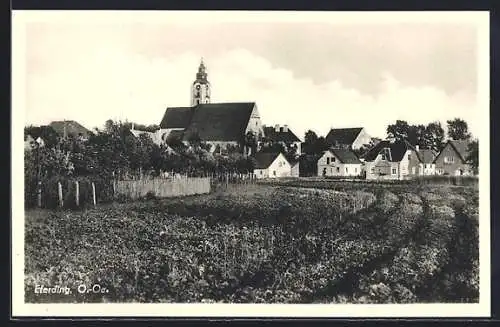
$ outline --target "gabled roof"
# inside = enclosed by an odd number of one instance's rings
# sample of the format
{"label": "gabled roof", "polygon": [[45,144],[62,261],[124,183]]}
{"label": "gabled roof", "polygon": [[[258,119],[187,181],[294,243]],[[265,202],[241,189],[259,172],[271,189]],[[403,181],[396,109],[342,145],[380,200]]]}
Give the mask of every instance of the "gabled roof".
{"label": "gabled roof", "polygon": [[163,118],[160,124],[160,129],[179,128],[187,128],[191,119],[192,115],[192,107],[170,107],[172,108],[167,108]]}
{"label": "gabled roof", "polygon": [[341,163],[348,164],[361,164],[361,162],[357,156],[354,152],[348,149],[331,148],[331,149],[327,150],[329,151],[333,154],[339,159]]}
{"label": "gabled roof", "polygon": [[371,161],[375,160],[379,153],[383,150],[387,148],[390,152],[390,156],[387,160],[393,162],[398,162],[402,160],[407,150],[411,150],[415,152],[419,161],[423,161],[422,160],[419,154],[416,150],[415,147],[405,140],[398,140],[393,142],[387,141],[389,140],[385,140],[380,142],[368,151],[364,156],[365,161]]}
{"label": "gabled roof", "polygon": [[435,159],[437,155],[437,153],[431,149],[419,149],[419,151],[418,152],[423,163],[432,163]]}
{"label": "gabled roof", "polygon": [[300,139],[289,129],[285,132],[283,127],[280,127],[280,131],[278,133],[273,126],[265,126],[264,129],[264,134],[266,138],[270,141],[277,142],[300,142]]}
{"label": "gabled roof", "polygon": [[327,135],[325,139],[328,145],[333,145],[337,144],[342,145],[351,145],[356,139],[362,130],[362,127],[358,127],[356,128],[349,128],[331,129]]}
{"label": "gabled roof", "polygon": [[197,133],[202,141],[241,141],[244,137],[245,131],[256,103],[250,102],[246,103],[222,103],[200,104],[194,107],[191,120],[183,136],[184,140],[188,140],[191,135]]}
{"label": "gabled roof", "polygon": [[255,161],[256,159],[256,164],[255,168],[258,169],[267,169],[276,159],[280,154],[279,152],[259,152],[254,155]]}
{"label": "gabled roof", "polygon": [[[459,155],[460,159],[464,162],[466,162],[467,155],[468,149],[470,142],[469,140],[449,140],[446,146],[445,147],[449,144],[454,151]],[[440,153],[435,157],[434,162],[435,162],[440,155],[442,153]]]}
{"label": "gabled roof", "polygon": [[91,131],[87,129],[77,122],[72,120],[67,120],[63,121],[54,121],[49,124],[49,126],[53,128],[56,133],[61,136],[70,135],[75,136],[79,136],[80,134],[85,137],[88,137],[91,133]]}

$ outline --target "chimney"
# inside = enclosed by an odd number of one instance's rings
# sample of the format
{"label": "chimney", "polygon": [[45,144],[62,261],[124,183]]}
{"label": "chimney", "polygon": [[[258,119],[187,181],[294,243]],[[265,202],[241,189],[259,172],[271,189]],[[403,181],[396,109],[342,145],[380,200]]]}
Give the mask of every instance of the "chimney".
{"label": "chimney", "polygon": [[283,130],[283,132],[286,132],[284,133],[288,132],[288,125],[284,125]]}
{"label": "chimney", "polygon": [[276,124],[275,127],[275,132],[280,132],[280,126]]}

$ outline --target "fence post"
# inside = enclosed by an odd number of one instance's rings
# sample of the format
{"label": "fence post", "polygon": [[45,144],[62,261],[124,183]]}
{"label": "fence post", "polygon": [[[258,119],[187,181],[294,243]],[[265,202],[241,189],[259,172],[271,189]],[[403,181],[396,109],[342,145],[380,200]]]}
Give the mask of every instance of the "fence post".
{"label": "fence post", "polygon": [[96,206],[96,197],[95,184],[96,183],[92,182],[92,188],[93,204],[95,208]]}
{"label": "fence post", "polygon": [[37,191],[37,204],[40,209],[42,206],[42,196],[41,181],[38,182]]}
{"label": "fence post", "polygon": [[60,182],[58,182],[58,192],[59,202],[59,206],[62,208],[64,206],[63,199],[62,186]]}
{"label": "fence post", "polygon": [[75,188],[76,186],[75,193],[75,202],[77,207],[79,207],[79,182],[77,181],[75,181]]}

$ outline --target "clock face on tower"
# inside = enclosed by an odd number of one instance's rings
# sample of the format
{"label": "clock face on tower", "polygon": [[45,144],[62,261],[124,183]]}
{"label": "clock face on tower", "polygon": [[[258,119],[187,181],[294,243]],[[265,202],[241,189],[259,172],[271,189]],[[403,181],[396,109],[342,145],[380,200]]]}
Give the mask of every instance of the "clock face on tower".
{"label": "clock face on tower", "polygon": [[200,90],[201,87],[198,83],[196,86],[196,90]]}

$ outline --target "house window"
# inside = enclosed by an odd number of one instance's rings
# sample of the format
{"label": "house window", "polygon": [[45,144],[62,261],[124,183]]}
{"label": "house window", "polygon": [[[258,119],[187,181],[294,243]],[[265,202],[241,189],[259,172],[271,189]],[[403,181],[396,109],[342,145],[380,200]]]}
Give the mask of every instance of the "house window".
{"label": "house window", "polygon": [[336,169],[338,174],[340,172],[340,168],[338,167]]}
{"label": "house window", "polygon": [[428,168],[426,163],[425,165],[424,163],[424,168]]}
{"label": "house window", "polygon": [[385,160],[384,161],[386,160],[386,157],[385,153],[382,153],[381,156],[381,160]]}
{"label": "house window", "polygon": [[372,174],[375,173],[375,167],[371,167],[371,172]]}
{"label": "house window", "polygon": [[333,168],[332,167],[330,171],[331,171],[332,174],[333,172]]}
{"label": "house window", "polygon": [[348,168],[346,166],[345,171],[346,169],[346,173],[348,173]]}
{"label": "house window", "polygon": [[454,162],[454,157],[452,156],[448,157],[444,157],[444,163],[450,164]]}
{"label": "house window", "polygon": [[408,154],[408,161],[411,161],[411,154]]}
{"label": "house window", "polygon": [[276,171],[273,171],[273,176],[276,176]]}
{"label": "house window", "polygon": [[330,164],[330,159],[331,158],[327,157],[327,165]]}
{"label": "house window", "polygon": [[261,169],[260,174],[261,176],[263,173]]}
{"label": "house window", "polygon": [[357,168],[356,169],[355,167],[354,172],[357,173]]}
{"label": "house window", "polygon": [[392,173],[394,176],[397,172],[396,168],[392,168]]}
{"label": "house window", "polygon": [[333,162],[335,162],[336,161],[335,157],[332,157],[331,160]]}

